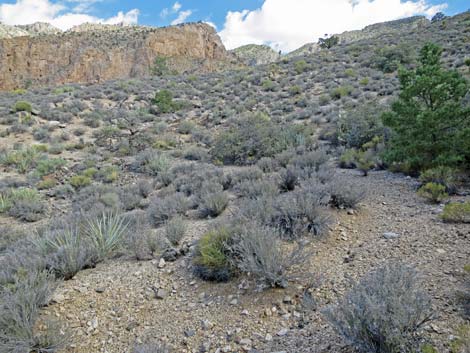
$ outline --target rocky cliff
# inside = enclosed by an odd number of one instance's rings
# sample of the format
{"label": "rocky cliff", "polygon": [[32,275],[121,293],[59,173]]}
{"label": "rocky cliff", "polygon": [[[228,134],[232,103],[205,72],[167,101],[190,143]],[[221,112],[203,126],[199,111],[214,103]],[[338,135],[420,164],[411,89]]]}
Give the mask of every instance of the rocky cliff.
{"label": "rocky cliff", "polygon": [[162,28],[132,26],[128,27],[116,26],[107,26],[102,30],[95,28],[88,30],[72,30],[62,33],[37,36],[25,36],[0,39],[0,89],[8,90],[31,85],[60,84],[72,82],[98,82],[111,79],[141,77],[149,75],[157,57],[165,57],[170,68],[179,72],[206,71],[216,70],[220,65],[233,62],[233,58],[225,49],[215,30],[211,26],[201,23],[195,23]]}

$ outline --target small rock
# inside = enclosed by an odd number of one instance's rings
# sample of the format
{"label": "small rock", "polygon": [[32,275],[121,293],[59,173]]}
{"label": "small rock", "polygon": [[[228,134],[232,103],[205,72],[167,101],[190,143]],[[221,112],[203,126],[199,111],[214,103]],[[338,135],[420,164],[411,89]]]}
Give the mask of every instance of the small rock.
{"label": "small rock", "polygon": [[283,336],[287,335],[288,331],[288,329],[284,328],[280,330],[277,334],[279,336]]}
{"label": "small rock", "polygon": [[267,335],[266,333],[265,340],[267,342],[269,342],[273,340],[273,339],[272,335],[268,333]]}
{"label": "small rock", "polygon": [[100,293],[104,293],[106,289],[104,287],[100,287],[95,289],[96,292],[102,294]]}
{"label": "small rock", "polygon": [[400,235],[396,233],[392,232],[385,232],[384,234],[383,232],[383,237],[388,240],[396,239],[400,237]]}
{"label": "small rock", "polygon": [[249,311],[245,309],[245,311],[244,309],[241,313],[241,315],[248,316],[249,315]]}
{"label": "small rock", "polygon": [[165,299],[168,295],[167,291],[163,289],[158,289],[155,294],[156,299],[161,299],[159,300]]}
{"label": "small rock", "polygon": [[230,302],[230,305],[237,305],[238,304],[238,300],[235,298],[236,299],[232,299]]}
{"label": "small rock", "polygon": [[60,304],[58,303],[62,303],[65,299],[65,296],[62,294],[58,293],[54,293],[54,295],[52,297],[51,301]]}
{"label": "small rock", "polygon": [[161,258],[158,264],[158,268],[162,269],[163,268],[165,267],[166,263],[164,259],[162,258]]}
{"label": "small rock", "polygon": [[288,304],[292,304],[292,298],[289,296],[285,296],[283,299],[283,303]]}

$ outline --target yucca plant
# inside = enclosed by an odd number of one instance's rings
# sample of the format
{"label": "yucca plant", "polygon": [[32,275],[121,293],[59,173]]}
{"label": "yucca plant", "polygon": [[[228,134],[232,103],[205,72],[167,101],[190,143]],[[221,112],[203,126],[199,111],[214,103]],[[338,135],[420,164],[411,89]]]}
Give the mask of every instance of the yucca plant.
{"label": "yucca plant", "polygon": [[123,217],[113,213],[103,213],[102,215],[88,220],[85,227],[85,233],[89,238],[95,257],[95,261],[99,262],[114,255],[121,243],[128,229],[128,222],[125,221]]}
{"label": "yucca plant", "polygon": [[48,234],[44,237],[35,242],[43,255],[47,258],[48,266],[57,276],[66,280],[70,279],[81,270],[92,265],[92,254],[89,243],[84,238],[77,228],[70,228],[66,229],[62,229]]}

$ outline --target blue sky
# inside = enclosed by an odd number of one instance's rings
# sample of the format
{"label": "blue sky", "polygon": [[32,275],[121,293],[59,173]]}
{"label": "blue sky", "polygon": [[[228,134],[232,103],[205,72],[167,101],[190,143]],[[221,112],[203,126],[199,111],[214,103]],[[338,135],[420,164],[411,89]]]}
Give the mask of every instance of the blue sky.
{"label": "blue sky", "polygon": [[370,24],[416,15],[423,15],[430,17],[438,11],[451,15],[468,10],[470,6],[470,0],[245,0],[22,0],[0,0],[0,21],[8,25],[25,24],[38,21],[50,23],[64,30],[85,22],[98,22],[111,24],[123,22],[130,24],[161,26],[196,21],[205,21],[215,26],[227,48],[233,48],[248,43],[267,44],[284,52],[292,50],[308,42],[315,41],[325,34],[340,33],[347,30],[359,29]]}

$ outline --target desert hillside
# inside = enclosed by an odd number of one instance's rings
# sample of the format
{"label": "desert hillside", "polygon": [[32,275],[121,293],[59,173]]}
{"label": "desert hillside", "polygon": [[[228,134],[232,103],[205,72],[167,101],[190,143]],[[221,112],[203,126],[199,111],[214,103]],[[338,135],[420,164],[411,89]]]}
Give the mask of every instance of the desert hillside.
{"label": "desert hillside", "polygon": [[329,43],[312,43],[281,57],[269,47],[252,45],[227,53],[213,28],[200,23],[164,28],[82,26],[65,33],[49,34],[53,29],[40,25],[22,29],[29,34],[0,40],[0,161],[0,353],[46,352],[71,353],[239,352],[292,353],[468,353],[470,348],[470,12],[431,21],[415,18],[379,24],[327,38]]}

